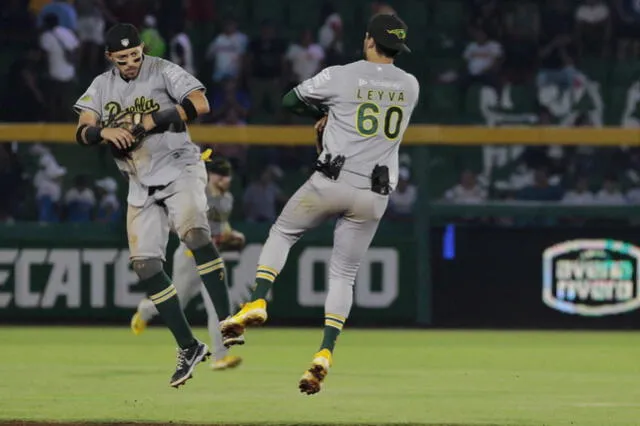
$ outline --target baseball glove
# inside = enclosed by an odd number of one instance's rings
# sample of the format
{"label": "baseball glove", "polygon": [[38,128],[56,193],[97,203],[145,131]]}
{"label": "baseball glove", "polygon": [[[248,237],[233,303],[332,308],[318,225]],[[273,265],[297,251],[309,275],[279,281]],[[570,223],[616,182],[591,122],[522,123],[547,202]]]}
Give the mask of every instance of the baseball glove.
{"label": "baseball glove", "polygon": [[141,145],[146,133],[142,124],[142,113],[136,112],[130,112],[118,115],[109,119],[105,125],[105,127],[114,128],[118,127],[128,129],[134,137],[134,143],[129,147],[125,149],[121,149],[113,144],[109,144],[112,153],[115,158],[121,159],[128,158],[132,152],[139,148]]}

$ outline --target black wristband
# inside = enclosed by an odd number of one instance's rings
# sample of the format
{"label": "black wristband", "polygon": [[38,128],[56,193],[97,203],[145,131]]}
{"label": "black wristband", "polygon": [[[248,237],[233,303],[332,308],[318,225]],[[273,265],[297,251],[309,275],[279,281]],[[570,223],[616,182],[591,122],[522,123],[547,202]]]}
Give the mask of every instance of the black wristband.
{"label": "black wristband", "polygon": [[100,134],[102,129],[102,128],[94,126],[90,126],[86,129],[85,134],[85,140],[88,145],[96,145],[102,142],[102,138]]}
{"label": "black wristband", "polygon": [[87,145],[82,138],[82,133],[84,129],[88,127],[88,124],[81,124],[77,129],[75,137],[76,142],[81,145]]}
{"label": "black wristband", "polygon": [[192,121],[198,117],[198,113],[196,108],[193,103],[189,98],[185,98],[180,105],[182,105],[181,106],[185,112],[187,118],[186,122],[188,122]]}
{"label": "black wristband", "polygon": [[151,116],[157,128],[158,127],[163,127],[175,124],[179,125],[183,122],[178,111],[175,107],[174,107],[163,110],[151,112]]}
{"label": "black wristband", "polygon": [[[78,127],[76,134],[76,142],[81,145],[85,146],[90,145],[94,145],[99,144],[102,140],[100,135],[101,129],[100,127],[90,126],[87,124],[83,124]],[[82,134],[84,130],[84,139]]]}

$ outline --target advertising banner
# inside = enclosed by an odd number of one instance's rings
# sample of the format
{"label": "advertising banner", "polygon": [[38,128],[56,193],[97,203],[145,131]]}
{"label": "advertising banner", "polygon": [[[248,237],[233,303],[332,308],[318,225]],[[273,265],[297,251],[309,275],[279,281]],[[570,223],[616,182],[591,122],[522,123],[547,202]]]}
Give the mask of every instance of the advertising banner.
{"label": "advertising banner", "polygon": [[[443,238],[443,229],[436,232],[441,238],[434,238],[433,280],[434,284],[434,323],[439,326],[516,328],[640,328],[640,234],[628,228],[502,228],[456,227],[455,234]],[[445,259],[443,252],[448,250],[449,254]]]}

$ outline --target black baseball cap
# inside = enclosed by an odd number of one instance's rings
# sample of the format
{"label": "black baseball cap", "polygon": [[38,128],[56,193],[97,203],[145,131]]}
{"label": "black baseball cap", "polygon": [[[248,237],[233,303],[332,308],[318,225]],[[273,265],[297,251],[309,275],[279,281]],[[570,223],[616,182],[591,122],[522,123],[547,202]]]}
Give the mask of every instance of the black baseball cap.
{"label": "black baseball cap", "polygon": [[230,176],[232,169],[231,163],[224,157],[216,156],[211,161],[206,163],[206,168],[209,173],[217,174],[223,176]]}
{"label": "black baseball cap", "polygon": [[106,50],[111,53],[139,46],[142,42],[138,31],[136,27],[130,24],[120,23],[111,27],[106,34]]}
{"label": "black baseball cap", "polygon": [[410,53],[411,51],[405,42],[407,36],[408,28],[406,24],[400,18],[395,15],[385,14],[377,14],[371,19],[367,28],[367,32],[373,39],[379,45],[392,50]]}

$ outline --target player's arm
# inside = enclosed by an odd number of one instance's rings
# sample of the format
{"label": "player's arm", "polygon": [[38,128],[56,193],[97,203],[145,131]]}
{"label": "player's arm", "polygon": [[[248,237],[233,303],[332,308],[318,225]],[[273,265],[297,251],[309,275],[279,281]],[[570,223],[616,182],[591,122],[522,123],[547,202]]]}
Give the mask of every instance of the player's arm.
{"label": "player's arm", "polygon": [[167,126],[173,124],[189,123],[201,115],[208,114],[210,110],[209,103],[202,90],[194,90],[186,96],[180,104],[145,115],[142,122],[144,129],[148,131],[158,126]]}
{"label": "player's arm", "polygon": [[287,110],[297,115],[312,117],[317,120],[326,115],[326,110],[321,106],[315,105],[307,101],[296,92],[296,87],[284,95],[282,102],[282,107]]}
{"label": "player's arm", "polygon": [[134,141],[134,137],[128,130],[121,128],[102,128],[98,123],[99,117],[93,110],[85,109],[80,112],[76,134],[76,142],[84,146],[90,146],[99,144],[105,140],[117,146],[118,148],[125,149],[130,146]]}

